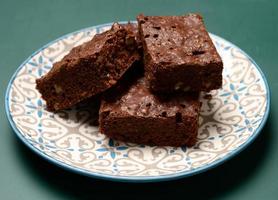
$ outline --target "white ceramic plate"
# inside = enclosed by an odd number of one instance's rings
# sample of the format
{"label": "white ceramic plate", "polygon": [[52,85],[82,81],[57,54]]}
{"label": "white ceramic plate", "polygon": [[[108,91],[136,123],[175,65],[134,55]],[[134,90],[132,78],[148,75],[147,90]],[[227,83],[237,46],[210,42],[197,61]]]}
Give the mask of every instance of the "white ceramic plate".
{"label": "white ceramic plate", "polygon": [[21,65],[11,78],[6,94],[6,112],[11,125],[18,137],[29,147],[41,156],[62,167],[87,176],[112,180],[142,182],[168,180],[192,175],[214,167],[235,155],[252,142],[259,133],[264,125],[269,112],[270,98],[270,93],[267,82],[261,70],[249,56],[233,44],[215,35],[210,34],[213,41],[224,62],[223,83],[223,89],[211,92],[212,99],[202,99],[202,109],[200,118],[199,139],[196,145],[192,148],[180,147],[181,148],[148,146],[123,143],[111,140],[98,132],[98,128],[92,125],[96,111],[87,105],[54,114],[45,110],[45,104],[35,87],[35,79],[46,73],[51,67],[53,63],[59,60],[75,46],[91,39],[94,34],[101,32],[110,28],[111,24],[104,24],[84,29],[70,34],[51,42],[34,53]]}

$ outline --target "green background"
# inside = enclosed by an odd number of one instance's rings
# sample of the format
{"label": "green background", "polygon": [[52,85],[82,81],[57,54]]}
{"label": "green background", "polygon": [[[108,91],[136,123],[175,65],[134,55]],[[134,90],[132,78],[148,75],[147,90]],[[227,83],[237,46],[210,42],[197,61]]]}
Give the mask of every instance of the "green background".
{"label": "green background", "polygon": [[[133,0],[125,1],[108,0],[96,1],[52,0],[38,1],[34,0],[16,1],[0,1],[0,81],[1,100],[0,121],[0,199],[93,199],[138,198],[156,197],[165,198],[202,199],[210,198],[217,199],[278,199],[278,138],[276,118],[278,111],[277,103],[278,97],[276,92],[278,88],[278,53],[277,49],[278,39],[278,2],[274,0],[270,1],[257,0],[209,1],[180,1],[176,0],[162,1]],[[9,125],[5,115],[4,106],[4,95],[8,81],[19,65],[32,53],[45,44],[64,34],[86,27],[114,21],[133,20],[137,14],[142,13],[149,15],[179,15],[188,12],[200,12],[204,17],[209,31],[223,37],[237,45],[249,54],[260,66],[267,77],[272,93],[272,100],[270,116],[265,127],[256,141],[240,154],[217,168],[195,176],[171,182],[144,184],[134,184],[116,183],[92,179],[77,175],[63,170],[45,161],[33,153],[18,140]]]}

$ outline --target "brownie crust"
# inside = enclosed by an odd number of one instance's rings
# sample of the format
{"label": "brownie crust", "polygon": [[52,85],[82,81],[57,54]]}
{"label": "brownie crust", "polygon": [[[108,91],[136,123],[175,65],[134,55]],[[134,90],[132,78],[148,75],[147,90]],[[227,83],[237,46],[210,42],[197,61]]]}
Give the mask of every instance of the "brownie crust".
{"label": "brownie crust", "polygon": [[145,75],[147,78],[153,91],[163,93],[170,93],[178,90],[185,91],[208,91],[221,88],[222,84],[222,76],[223,64],[221,59],[215,48],[213,43],[205,27],[202,17],[197,14],[190,14],[185,16],[149,16],[139,15],[137,19],[139,27],[139,32],[144,51]]}
{"label": "brownie crust", "polygon": [[198,128],[198,120],[200,108],[200,103],[198,99],[199,93],[190,93],[179,95],[175,95],[171,97],[159,96],[152,94],[145,79],[141,77],[134,82],[127,88],[115,92],[106,96],[102,100],[99,115],[100,132],[113,139],[121,141],[141,144],[163,146],[180,146],[184,145],[191,146],[196,143]]}
{"label": "brownie crust", "polygon": [[130,25],[123,26],[115,23],[110,30],[94,36],[92,40],[74,48],[60,61],[55,63],[51,70],[44,76],[36,80],[37,88],[46,102],[48,110],[53,111],[70,108],[70,107],[83,100],[100,93],[115,85],[125,72],[135,61],[140,59],[136,42],[136,35],[134,32],[134,26]]}

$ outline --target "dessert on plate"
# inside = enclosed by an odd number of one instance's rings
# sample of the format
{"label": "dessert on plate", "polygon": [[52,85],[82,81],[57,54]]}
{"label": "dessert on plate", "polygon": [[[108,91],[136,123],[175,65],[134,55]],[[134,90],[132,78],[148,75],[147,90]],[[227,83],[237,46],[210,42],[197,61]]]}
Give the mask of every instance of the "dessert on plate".
{"label": "dessert on plate", "polygon": [[48,110],[53,111],[70,108],[70,107],[83,100],[98,94],[106,90],[117,83],[117,82],[131,65],[140,58],[136,43],[136,35],[133,26],[129,25],[124,26],[115,23],[110,30],[94,36],[92,40],[74,48],[60,61],[55,63],[52,69],[44,76],[36,80],[37,88],[46,102]]}
{"label": "dessert on plate", "polygon": [[153,91],[161,93],[170,93],[178,90],[187,92],[188,91],[208,91],[221,88],[222,84],[222,75],[223,63],[213,44],[205,27],[202,17],[197,14],[189,14],[184,16],[149,16],[139,15],[137,18],[140,37],[143,45],[145,72],[146,79],[150,82],[151,87]]}
{"label": "dessert on plate", "polygon": [[222,82],[223,63],[205,27],[202,17],[197,14],[190,14],[182,16],[146,16],[142,14],[137,17],[138,25],[129,23],[124,25],[116,23],[108,31],[95,35],[92,40],[72,49],[62,60],[54,64],[53,68],[45,75],[37,80],[37,88],[46,102],[48,110],[53,111],[70,108],[79,102],[88,98],[98,96],[101,100],[99,112],[99,128],[100,132],[115,140],[140,144],[164,146],[192,146],[197,142],[198,122],[201,104],[199,98],[200,92],[208,92],[212,90],[221,88]]}
{"label": "dessert on plate", "polygon": [[169,96],[159,96],[152,93],[144,77],[139,77],[129,85],[125,83],[123,87],[126,88],[115,88],[114,94],[110,94],[105,96],[102,101],[99,113],[99,121],[100,131],[110,137],[110,138],[126,142],[130,142],[142,144],[165,146],[180,146],[184,145],[191,146],[195,144],[198,130],[198,120],[200,108],[200,103],[198,97],[200,93],[186,93]]}

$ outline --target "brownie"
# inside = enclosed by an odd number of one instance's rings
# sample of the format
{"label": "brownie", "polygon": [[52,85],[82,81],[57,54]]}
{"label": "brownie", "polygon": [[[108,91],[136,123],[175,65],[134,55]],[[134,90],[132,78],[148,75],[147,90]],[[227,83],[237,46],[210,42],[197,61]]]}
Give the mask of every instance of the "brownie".
{"label": "brownie", "polygon": [[191,146],[196,143],[198,128],[198,120],[200,108],[200,103],[198,99],[199,93],[187,93],[176,95],[172,95],[171,97],[154,95],[150,90],[147,82],[143,76],[134,80],[130,85],[124,84],[124,87],[119,87],[112,91],[114,93],[106,94],[102,100],[99,113],[99,122],[100,132],[113,139],[126,142],[141,144],[163,146],[180,146],[184,145]]}
{"label": "brownie", "polygon": [[136,34],[134,31],[134,25],[125,25],[125,26],[115,23],[110,30],[94,36],[92,40],[72,49],[61,61],[55,63],[51,70],[44,76],[36,80],[37,88],[46,102],[48,110],[55,111],[68,108],[83,100],[100,93],[106,90],[117,83],[117,82],[131,65],[140,58],[137,47]]}
{"label": "brownie", "polygon": [[127,22],[129,23],[123,24],[121,25],[126,28],[128,30],[133,34],[135,35],[135,37],[137,48],[140,54],[141,54],[143,53],[143,49],[141,39],[139,34],[138,27],[137,23]]}
{"label": "brownie", "polygon": [[183,16],[149,16],[139,15],[137,19],[139,26],[139,32],[141,40],[143,44],[145,69],[145,75],[150,84],[152,90],[161,93],[169,93],[177,91],[175,90],[188,91],[208,91],[221,88],[222,84],[222,74],[223,64],[221,59],[207,31],[206,30],[202,17],[196,13]]}

